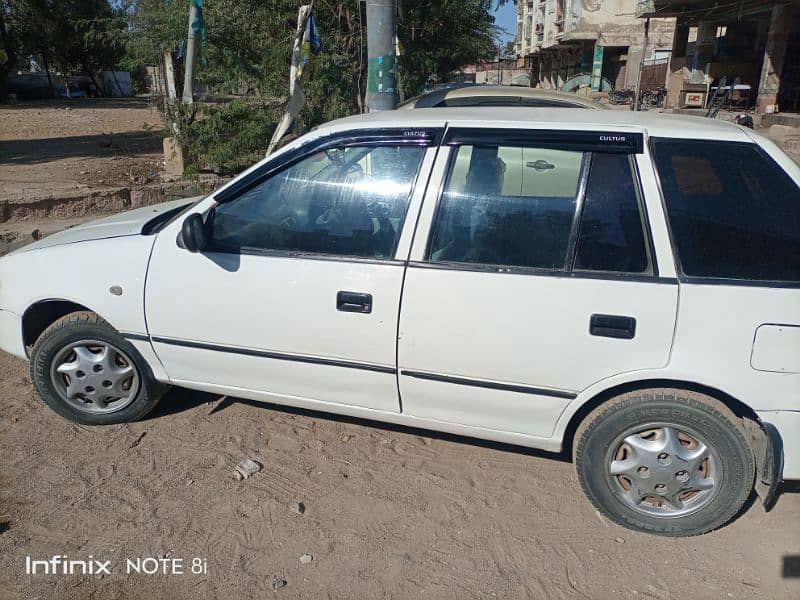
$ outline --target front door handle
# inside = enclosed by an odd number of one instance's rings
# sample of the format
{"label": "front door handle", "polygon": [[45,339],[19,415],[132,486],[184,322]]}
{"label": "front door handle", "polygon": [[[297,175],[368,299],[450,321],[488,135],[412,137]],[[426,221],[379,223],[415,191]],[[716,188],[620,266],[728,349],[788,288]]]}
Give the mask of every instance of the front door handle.
{"label": "front door handle", "polygon": [[337,310],[345,312],[371,313],[372,307],[372,294],[344,291],[337,292]]}
{"label": "front door handle", "polygon": [[595,336],[608,337],[620,339],[634,339],[636,328],[636,319],[632,317],[626,316],[598,314],[592,314],[590,320],[590,334]]}

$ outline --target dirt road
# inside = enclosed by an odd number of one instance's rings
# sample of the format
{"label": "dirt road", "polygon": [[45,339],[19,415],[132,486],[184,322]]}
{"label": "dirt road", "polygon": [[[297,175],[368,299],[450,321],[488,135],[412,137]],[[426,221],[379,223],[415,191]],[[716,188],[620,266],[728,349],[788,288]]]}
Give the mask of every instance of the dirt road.
{"label": "dirt road", "polygon": [[[183,390],[172,390],[152,419],[127,426],[89,428],[68,423],[47,409],[32,389],[25,363],[0,353],[0,599],[234,598],[657,598],[798,598],[800,587],[796,562],[800,553],[800,493],[785,493],[769,515],[757,503],[734,524],[708,535],[689,539],[666,539],[632,533],[602,519],[582,495],[572,465],[561,458],[510,447],[207,396]],[[158,160],[158,137],[149,130],[158,117],[142,101],[130,100],[107,106],[25,106],[0,110],[0,179],[4,186],[100,185],[124,182],[137,168]],[[103,577],[25,575],[25,557],[41,560],[57,555],[112,562],[112,573]],[[126,574],[126,558],[182,559],[187,572],[194,557],[206,561],[207,575]],[[247,456],[264,464],[263,471],[240,483],[231,477],[234,465]],[[306,507],[302,515],[290,506],[298,501]]]}
{"label": "dirt road", "polygon": [[[798,598],[800,579],[782,576],[783,560],[800,555],[800,493],[785,493],[769,515],[757,503],[734,524],[708,535],[687,539],[667,539],[633,533],[603,520],[582,496],[571,464],[562,459],[514,448],[202,395],[173,389],[153,418],[132,425],[89,428],[68,423],[47,409],[31,388],[25,362],[2,355],[0,359],[0,514],[7,522],[0,536],[0,597],[5,598],[361,598]],[[48,559],[55,554],[112,561],[112,574],[102,577],[25,575],[25,558]],[[207,560],[208,574],[161,575],[125,574],[125,558],[164,557]],[[246,456],[263,463],[263,471],[240,483],[232,477],[233,465]],[[304,515],[292,509],[294,501],[306,505]],[[303,553],[314,557],[308,565],[299,562]]]}
{"label": "dirt road", "polygon": [[163,155],[160,117],[145,98],[126,98],[122,99],[90,99],[66,101],[35,101],[12,106],[4,105],[0,111],[0,180],[3,184],[2,195],[36,195],[49,192],[120,185],[142,184],[157,178],[163,168]]}

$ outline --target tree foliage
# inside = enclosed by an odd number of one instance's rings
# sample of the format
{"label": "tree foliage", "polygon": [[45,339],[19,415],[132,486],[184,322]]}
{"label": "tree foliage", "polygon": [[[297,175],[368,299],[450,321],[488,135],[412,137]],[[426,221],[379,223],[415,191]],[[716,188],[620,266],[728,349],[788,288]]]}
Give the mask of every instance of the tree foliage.
{"label": "tree foliage", "polygon": [[94,79],[94,73],[99,70],[113,68],[124,55],[128,30],[125,15],[121,8],[114,8],[105,0],[0,0],[0,47],[6,51],[7,61],[0,63],[0,100],[5,96],[5,81],[8,74],[32,57],[44,68],[49,70],[51,65],[63,74],[85,73]]}
{"label": "tree foliage", "polygon": [[[277,119],[279,112],[275,105],[258,99],[282,99],[287,93],[291,49],[296,27],[299,0],[206,0],[203,5],[207,29],[206,64],[196,67],[197,87],[213,94],[230,93],[244,94],[246,99],[229,105],[201,109],[199,123],[189,123],[185,129],[190,138],[184,141],[196,154],[194,158],[197,164],[212,163],[227,171],[245,165],[245,160],[237,162],[235,148],[241,148],[241,158],[264,150],[268,142],[269,119]],[[401,50],[398,71],[398,87],[405,98],[418,94],[431,76],[439,80],[463,65],[494,56],[497,31],[491,12],[492,0],[399,0],[398,34]],[[359,0],[315,0],[314,8],[324,50],[306,66],[301,85],[307,102],[297,119],[296,129],[302,131],[325,121],[363,111],[363,100],[366,89],[366,27],[361,18]],[[130,16],[129,50],[146,64],[158,64],[165,50],[180,58],[187,31],[188,0],[127,0],[126,10]]]}
{"label": "tree foliage", "polygon": [[[207,27],[205,62],[196,68],[197,88],[214,95],[235,94],[241,99],[222,105],[203,105],[199,110],[174,107],[169,120],[180,121],[180,137],[196,166],[212,165],[224,171],[237,170],[265,150],[287,92],[290,57],[300,0],[205,0],[203,6]],[[122,65],[129,71],[160,63],[165,51],[172,52],[180,75],[183,49],[187,33],[189,0],[0,0],[0,101],[4,97],[7,74],[33,56],[45,68],[68,74],[80,72],[93,76],[96,71]],[[493,56],[496,30],[491,12],[493,0],[398,0],[398,38],[402,52],[398,64],[398,87],[403,97],[418,95],[429,79],[442,80],[460,66]],[[295,131],[302,131],[328,120],[363,111],[366,86],[366,27],[362,20],[359,0],[315,0],[314,9],[324,47],[305,69],[302,86],[307,101],[296,122]]]}
{"label": "tree foliage", "polygon": [[412,96],[420,92],[429,77],[441,80],[453,71],[466,64],[492,57],[495,51],[494,39],[499,33],[490,14],[493,0],[439,0],[438,2],[402,1],[398,24],[398,35],[403,51],[400,61],[400,85],[407,96]]}

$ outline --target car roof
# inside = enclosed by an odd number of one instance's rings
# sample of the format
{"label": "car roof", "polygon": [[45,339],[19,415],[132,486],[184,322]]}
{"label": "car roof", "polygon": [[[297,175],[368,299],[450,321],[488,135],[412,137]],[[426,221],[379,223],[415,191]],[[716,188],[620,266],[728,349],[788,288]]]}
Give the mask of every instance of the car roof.
{"label": "car roof", "polygon": [[399,108],[403,110],[437,107],[438,103],[447,100],[466,98],[494,98],[505,97],[530,98],[547,101],[568,103],[578,107],[593,109],[602,109],[606,108],[598,102],[567,92],[519,86],[507,86],[487,84],[475,85],[471,83],[430,91],[402,104]]}
{"label": "car roof", "polygon": [[592,111],[567,108],[550,108],[542,110],[533,110],[523,107],[507,107],[499,114],[479,107],[443,108],[383,111],[339,119],[320,126],[317,131],[321,133],[330,133],[352,129],[439,127],[466,127],[508,129],[582,130],[632,132],[639,132],[656,137],[754,142],[744,128],[730,122],[702,117],[643,111],[615,110]]}

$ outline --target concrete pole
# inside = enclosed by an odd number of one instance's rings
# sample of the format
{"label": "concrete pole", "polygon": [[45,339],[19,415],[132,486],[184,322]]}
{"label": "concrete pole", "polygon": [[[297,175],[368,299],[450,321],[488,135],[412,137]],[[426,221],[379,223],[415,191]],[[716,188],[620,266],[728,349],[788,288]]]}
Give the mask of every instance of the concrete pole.
{"label": "concrete pole", "polygon": [[792,21],[792,6],[788,4],[784,5],[777,4],[773,7],[759,81],[759,86],[756,107],[756,113],[761,114],[768,112],[775,112],[779,109],[778,102],[783,64],[788,58],[785,53]]}
{"label": "concrete pole", "polygon": [[396,80],[396,67],[397,57],[395,44],[397,7],[396,0],[366,0],[367,39],[368,63],[368,77],[366,101],[368,112],[396,109],[398,98]]}
{"label": "concrete pole", "polygon": [[634,106],[634,111],[640,111],[640,92],[642,71],[647,54],[646,55],[650,24],[650,19],[648,16],[645,21],[643,44],[641,57],[639,63],[635,89]]}
{"label": "concrete pole", "polygon": [[678,21],[674,30],[672,47],[666,71],[664,85],[667,91],[667,95],[664,104],[664,108],[675,108],[680,107],[681,93],[683,84],[682,69],[687,66],[687,60],[686,56],[689,31],[689,26]]}
{"label": "concrete pole", "polygon": [[185,59],[185,69],[184,84],[182,96],[182,102],[185,104],[193,104],[193,94],[194,72],[196,49],[195,35],[193,27],[193,24],[197,18],[197,7],[195,1],[191,0],[188,25],[187,49]]}

